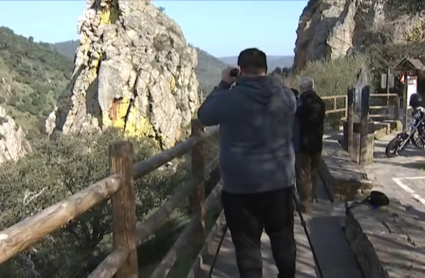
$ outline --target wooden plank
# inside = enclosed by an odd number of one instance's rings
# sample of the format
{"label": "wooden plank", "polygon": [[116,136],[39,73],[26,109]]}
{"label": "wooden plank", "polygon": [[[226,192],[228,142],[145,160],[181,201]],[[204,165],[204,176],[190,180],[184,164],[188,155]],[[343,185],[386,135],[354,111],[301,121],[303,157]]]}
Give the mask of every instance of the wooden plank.
{"label": "wooden plank", "polygon": [[153,171],[159,167],[172,160],[177,157],[181,156],[191,151],[194,146],[201,141],[209,137],[218,132],[218,127],[211,127],[205,131],[203,137],[190,137],[184,141],[175,145],[175,146],[169,149],[150,157],[143,161],[138,162],[134,164],[134,179],[136,180]]}
{"label": "wooden plank", "polygon": [[[138,234],[137,244],[138,246],[151,235],[155,232],[165,223],[167,219],[171,214],[190,194],[195,186],[194,181],[190,181],[185,184],[174,189],[167,201],[161,206],[147,219],[141,224],[137,226],[137,236]],[[217,156],[205,169],[212,169],[218,166],[218,158]]]}
{"label": "wooden plank", "polygon": [[219,242],[224,231],[225,219],[223,210],[221,212],[216,221],[208,236],[205,241],[203,246],[196,259],[192,266],[187,278],[195,278],[199,277],[204,276],[210,271],[213,258],[218,247]]}
{"label": "wooden plank", "polygon": [[[295,238],[297,245],[296,278],[312,278],[317,277],[315,267],[313,256],[306,236],[304,230],[301,225],[300,219],[296,213],[294,220],[294,228]],[[218,278],[239,277],[234,249],[229,231],[227,231],[225,238],[221,247],[217,261],[211,277]],[[271,250],[270,241],[267,235],[264,232],[261,238],[263,263],[263,277],[277,277],[278,272],[274,262]]]}
{"label": "wooden plank", "polygon": [[374,93],[369,96],[371,97],[394,97],[398,96],[398,94],[394,94],[393,92],[393,94],[379,93]]}
{"label": "wooden plank", "polygon": [[313,213],[309,215],[304,215],[312,243],[324,278],[360,278],[362,277],[357,264],[353,253],[351,250],[344,233],[343,226],[345,215],[344,203],[330,203],[325,188],[320,179],[317,186],[317,194],[318,202],[313,205]]}
{"label": "wooden plank", "polygon": [[88,210],[94,206],[107,199],[119,189],[122,180],[120,175],[112,175],[63,200],[24,220],[0,232],[0,264],[4,262],[13,256],[22,251],[32,244],[37,242],[46,236]]}
{"label": "wooden plank", "polygon": [[[192,217],[199,216],[196,218],[199,222],[193,239],[191,242],[192,258],[196,260],[196,256],[199,250],[202,246],[204,240],[205,228],[205,188],[204,184],[205,174],[205,166],[203,146],[203,142],[201,141],[192,149],[191,160],[192,176],[195,186],[190,197],[190,201]],[[192,120],[191,125],[191,136],[203,138],[203,127],[201,123],[197,120]]]}
{"label": "wooden plank", "polygon": [[109,278],[113,277],[128,257],[129,253],[128,249],[120,248],[116,249],[105,258],[87,278]]}
{"label": "wooden plank", "polygon": [[133,175],[133,145],[129,142],[122,141],[114,143],[109,146],[109,164],[111,174],[120,174],[123,179],[121,188],[117,193],[112,196],[113,230],[113,243],[114,249],[125,249],[129,251],[128,257],[116,273],[116,278],[138,278],[138,268],[137,249],[136,241],[137,237],[136,228],[136,209],[134,188]]}
{"label": "wooden plank", "polygon": [[335,98],[344,98],[347,96],[343,95],[336,95],[332,96],[321,96],[322,100],[327,100],[331,99],[331,100]]}
{"label": "wooden plank", "polygon": [[[199,224],[199,215],[197,215],[191,219],[182,232],[167,254],[162,260],[155,270],[151,276],[151,278],[159,278],[166,277],[175,263],[178,258],[193,236],[195,231]],[[222,181],[220,181],[209,195],[205,201],[205,209],[206,211],[214,205],[221,193],[222,189]]]}

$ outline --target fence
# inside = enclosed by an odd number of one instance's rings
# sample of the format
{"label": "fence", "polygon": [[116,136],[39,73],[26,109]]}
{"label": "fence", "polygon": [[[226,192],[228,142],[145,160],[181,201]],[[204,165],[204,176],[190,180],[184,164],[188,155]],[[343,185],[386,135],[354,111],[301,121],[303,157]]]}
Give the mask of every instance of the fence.
{"label": "fence", "polygon": [[[379,112],[384,110],[385,114],[374,113],[369,114],[369,118],[375,119],[378,118],[390,119],[399,120],[399,96],[396,94],[376,94],[370,94],[370,98],[384,98],[387,103],[386,105],[373,105],[369,107],[370,110],[374,110]],[[347,109],[348,105],[347,100],[348,100],[347,95],[337,95],[333,96],[324,96],[321,98],[325,101],[327,109],[326,112],[327,115],[340,113],[344,113],[344,117],[339,117],[339,119],[347,119]],[[392,112],[390,107],[394,107],[394,111]],[[370,103],[374,104],[373,99]],[[378,100],[378,104],[380,103]]]}
{"label": "fence", "polygon": [[[337,113],[344,112],[344,118],[347,118],[347,95],[337,95],[333,96],[323,96],[322,98],[325,102],[327,107],[326,112],[327,115]],[[332,103],[332,109],[329,109],[329,99]]]}
{"label": "fence", "polygon": [[[218,163],[216,158],[209,167],[205,167],[203,147],[205,140],[219,130],[215,127],[205,131],[199,121],[192,119],[192,126],[191,135],[188,139],[172,148],[133,165],[133,147],[130,142],[122,141],[109,145],[109,155],[110,175],[85,189],[0,232],[0,265],[6,261],[82,214],[101,202],[110,198],[112,206],[113,238],[113,250],[97,267],[88,277],[93,278],[101,278],[114,277],[119,278],[138,277],[138,270],[137,247],[164,224],[173,211],[182,204],[184,200],[190,196],[191,212],[191,219],[174,244],[150,277],[165,277],[170,271],[189,242],[193,242],[193,249],[196,254],[205,239],[205,216],[208,209],[212,207],[221,191],[221,183],[217,184],[205,200],[205,168],[213,168]],[[135,180],[139,179],[175,158],[183,155],[191,151],[191,158],[192,178],[190,182],[174,190],[169,199],[140,225],[136,225],[136,208],[133,184]],[[191,270],[201,267],[195,263]]]}

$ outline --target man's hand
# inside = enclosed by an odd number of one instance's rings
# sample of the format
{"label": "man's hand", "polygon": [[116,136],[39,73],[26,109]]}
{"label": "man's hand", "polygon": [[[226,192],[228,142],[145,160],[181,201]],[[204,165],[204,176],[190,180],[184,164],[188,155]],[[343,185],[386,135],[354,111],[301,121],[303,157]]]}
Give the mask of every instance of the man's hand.
{"label": "man's hand", "polygon": [[235,68],[233,67],[229,67],[225,68],[222,72],[222,81],[223,81],[229,84],[233,84],[235,80],[235,77],[232,77],[230,74],[230,72]]}

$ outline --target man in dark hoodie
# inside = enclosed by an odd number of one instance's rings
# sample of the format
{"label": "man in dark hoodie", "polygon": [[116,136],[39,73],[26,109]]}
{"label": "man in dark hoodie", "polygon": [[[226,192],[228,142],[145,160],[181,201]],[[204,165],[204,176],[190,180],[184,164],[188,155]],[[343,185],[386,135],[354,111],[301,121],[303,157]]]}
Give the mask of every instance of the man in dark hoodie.
{"label": "man in dark hoodie", "polygon": [[[292,141],[292,131],[296,108],[296,102],[293,92],[282,84],[279,78],[267,75],[266,54],[254,47],[241,52],[238,58],[239,73],[237,78],[231,76],[231,68],[223,69],[221,82],[209,95],[199,109],[198,118],[205,126],[220,125],[220,168],[224,184],[222,200],[225,215],[235,249],[240,278],[262,278],[261,236],[264,228],[270,238],[273,254],[280,277],[293,278],[295,274],[296,249],[293,230],[294,221],[293,210],[293,189],[295,178],[295,156]],[[235,81],[234,87],[230,88]]]}
{"label": "man in dark hoodie", "polygon": [[318,176],[318,169],[322,150],[324,127],[325,110],[325,105],[322,99],[318,96],[314,90],[314,81],[310,78],[302,78],[300,84],[301,94],[299,98],[299,105],[296,114],[296,122],[298,126],[298,132],[296,140],[298,143],[296,149],[296,170],[297,188],[300,200],[300,208],[301,212],[310,213],[314,198],[316,194],[316,188]]}

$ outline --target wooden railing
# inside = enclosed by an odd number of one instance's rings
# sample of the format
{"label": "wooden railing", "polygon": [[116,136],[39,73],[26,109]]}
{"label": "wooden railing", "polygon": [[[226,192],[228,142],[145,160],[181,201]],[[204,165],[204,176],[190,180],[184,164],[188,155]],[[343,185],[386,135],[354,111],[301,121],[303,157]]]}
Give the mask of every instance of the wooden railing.
{"label": "wooden railing", "polygon": [[[383,114],[370,114],[369,117],[372,118],[381,118],[399,120],[399,98],[398,94],[397,94],[376,93],[369,96],[372,98],[386,98],[387,100],[387,104],[385,105],[377,106],[377,105],[368,107],[371,110],[380,110],[385,109],[387,113]],[[394,108],[394,113],[392,114],[389,110],[392,105]]]}
{"label": "wooden railing", "polygon": [[[376,93],[374,94],[370,94],[370,98],[387,98],[387,105],[376,106],[370,106],[369,109],[372,110],[381,110],[385,109],[387,113],[383,114],[369,114],[369,118],[381,118],[399,120],[399,96],[396,94],[380,94]],[[337,95],[333,96],[322,96],[321,98],[326,102],[327,106],[326,114],[329,115],[329,114],[340,113],[344,112],[344,117],[341,119],[347,119],[347,106],[348,108],[347,99],[348,101],[347,95]],[[392,114],[389,108],[393,107],[394,111]],[[329,107],[329,101],[332,101],[332,107]]]}
{"label": "wooden railing", "polygon": [[[332,100],[332,109],[331,109],[328,107],[327,106],[326,113],[328,115],[330,114],[344,112],[344,118],[347,118],[347,96],[345,95],[336,95],[334,96],[325,96],[321,97],[325,102],[328,100]],[[343,107],[339,107],[342,105],[338,105],[342,100],[343,102]]]}
{"label": "wooden railing", "polygon": [[[110,198],[112,205],[113,237],[113,250],[88,277],[93,278],[103,278],[112,277],[121,278],[138,277],[137,247],[164,224],[173,211],[190,196],[191,211],[192,215],[191,219],[174,244],[150,277],[166,277],[180,255],[188,244],[193,244],[201,247],[205,237],[205,214],[214,204],[221,191],[221,183],[217,184],[209,195],[207,199],[204,198],[205,186],[204,188],[205,171],[203,145],[205,139],[218,131],[218,127],[210,128],[206,132],[198,120],[192,120],[192,130],[191,135],[188,139],[172,148],[133,165],[133,147],[130,142],[124,141],[114,143],[109,146],[109,155],[110,175],[85,189],[0,232],[0,265],[6,261],[61,227],[101,202]],[[136,225],[136,203],[133,185],[135,180],[139,179],[175,158],[183,155],[191,151],[192,177],[189,183],[175,189],[168,200],[140,225]],[[218,162],[216,158],[211,164],[213,169]]]}

